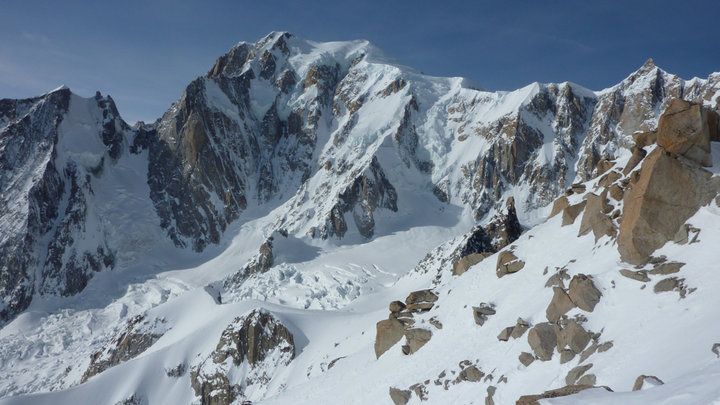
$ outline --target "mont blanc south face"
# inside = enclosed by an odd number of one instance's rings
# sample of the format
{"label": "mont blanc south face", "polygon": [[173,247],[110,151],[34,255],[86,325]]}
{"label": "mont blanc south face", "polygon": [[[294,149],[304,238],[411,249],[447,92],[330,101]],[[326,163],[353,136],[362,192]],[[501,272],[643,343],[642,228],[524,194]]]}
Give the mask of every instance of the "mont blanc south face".
{"label": "mont blanc south face", "polygon": [[685,81],[648,61],[619,84],[597,92],[573,83],[533,84],[511,92],[489,92],[462,78],[431,77],[400,64],[366,41],[313,43],[284,32],[274,32],[254,43],[238,43],[187,86],[181,98],[153,123],[127,124],[110,95],[83,98],[63,87],[34,98],[0,100],[0,404],[334,404],[599,404],[710,403],[720,397],[717,375],[720,371],[720,277],[716,244],[720,243],[720,161],[719,108],[720,74]]}

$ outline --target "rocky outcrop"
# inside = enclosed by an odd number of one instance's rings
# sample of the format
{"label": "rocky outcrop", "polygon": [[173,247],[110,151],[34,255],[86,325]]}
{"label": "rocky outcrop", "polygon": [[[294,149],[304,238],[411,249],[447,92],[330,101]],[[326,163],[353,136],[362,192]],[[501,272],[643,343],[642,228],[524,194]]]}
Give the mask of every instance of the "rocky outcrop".
{"label": "rocky outcrop", "polygon": [[618,249],[623,260],[632,264],[642,264],[654,251],[675,238],[684,223],[702,206],[710,202],[720,189],[720,184],[711,178],[711,174],[699,166],[711,166],[710,141],[718,136],[718,115],[699,104],[678,99],[673,101],[659,119],[657,134],[658,147],[643,160],[637,179],[624,196],[624,207],[618,240]]}
{"label": "rocky outcrop", "polygon": [[573,320],[569,320],[563,327],[558,334],[557,339],[558,351],[561,351],[567,348],[576,354],[580,354],[587,346],[591,339],[590,334],[577,322]]}
{"label": "rocky outcrop", "polygon": [[716,113],[705,108],[699,103],[693,103],[680,99],[674,99],[669,105],[658,121],[657,142],[664,150],[674,155],[682,156],[703,166],[712,166],[712,162],[710,146],[710,141],[718,141],[718,117]]}
{"label": "rocky outcrop", "polygon": [[407,355],[412,354],[416,352],[430,340],[432,336],[432,332],[430,330],[421,328],[413,328],[405,330],[404,334],[406,338],[407,344],[402,346],[403,353]]}
{"label": "rocky outcrop", "polygon": [[496,267],[496,273],[499,279],[505,275],[517,272],[523,268],[525,264],[525,262],[521,260],[510,250],[505,250],[498,255]]}
{"label": "rocky outcrop", "polygon": [[[565,380],[567,385],[574,385],[589,369],[593,367],[592,363],[588,364],[582,365],[572,368],[568,373]],[[587,385],[585,384],[577,384],[580,385]]]}
{"label": "rocky outcrop", "polygon": [[574,275],[570,282],[568,290],[568,296],[575,306],[585,311],[592,312],[599,301],[602,294],[595,286],[591,277],[583,274]]}
{"label": "rocky outcrop", "polygon": [[389,393],[390,397],[394,405],[406,405],[410,399],[412,394],[410,390],[401,390],[393,387],[389,387]]}
{"label": "rocky outcrop", "polygon": [[546,317],[550,322],[555,323],[564,315],[573,308],[575,308],[575,305],[563,288],[556,286],[553,289],[553,297],[546,310]]}
{"label": "rocky outcrop", "polygon": [[167,331],[167,326],[162,319],[156,319],[152,322],[143,316],[137,316],[128,322],[124,330],[119,333],[99,351],[91,355],[90,364],[80,380],[84,382],[90,378],[116,365],[134,358],[145,351],[155,343]]}
{"label": "rocky outcrop", "polygon": [[438,296],[431,290],[420,290],[412,292],[409,294],[405,301],[406,307],[409,311],[422,311],[431,309],[434,305],[434,302],[438,301]]}
{"label": "rocky outcrop", "polygon": [[263,310],[254,310],[248,314],[235,319],[223,332],[215,350],[191,370],[190,377],[192,388],[202,404],[229,404],[241,399],[255,400],[261,398],[278,368],[287,366],[295,357],[296,350],[293,336],[285,326],[271,314]]}
{"label": "rocky outcrop", "polygon": [[586,194],[585,197],[587,202],[585,207],[580,225],[578,236],[584,235],[592,231],[596,241],[603,236],[615,237],[616,233],[616,227],[612,220],[608,215],[612,211],[612,207],[607,203],[607,192],[603,192],[599,196],[593,193]]}
{"label": "rocky outcrop", "polygon": [[543,361],[547,361],[551,359],[557,343],[557,336],[555,326],[550,323],[541,323],[534,326],[528,333],[528,342],[536,357]]}
{"label": "rocky outcrop", "polygon": [[625,193],[624,206],[618,237],[618,249],[623,260],[632,264],[641,264],[657,249],[674,238],[681,226],[703,205],[707,204],[717,192],[717,185],[710,179],[711,173],[672,157],[660,146],[647,156],[642,164],[638,181]]}
{"label": "rocky outcrop", "polygon": [[639,375],[635,381],[633,386],[632,391],[637,391],[642,390],[645,385],[654,386],[664,385],[664,382],[660,379],[658,377],[645,375]]}
{"label": "rocky outcrop", "polygon": [[494,305],[482,303],[478,306],[473,306],[473,316],[476,324],[482,326],[487,320],[489,316],[496,314],[496,309],[495,311]]}
{"label": "rocky outcrop", "polygon": [[[380,321],[376,324],[375,353],[378,358],[405,337],[407,343],[402,346],[403,353],[407,355],[415,353],[432,338],[432,332],[428,329],[412,327],[415,323],[413,313],[424,313],[433,308],[438,297],[431,289],[410,292],[404,303],[395,300],[389,304],[390,314],[388,319]],[[442,329],[442,324],[434,318],[429,322],[438,329]]]}
{"label": "rocky outcrop", "polygon": [[378,322],[376,326],[376,335],[374,347],[376,358],[380,358],[379,357],[402,339],[405,333],[405,325],[396,319],[387,319]]}

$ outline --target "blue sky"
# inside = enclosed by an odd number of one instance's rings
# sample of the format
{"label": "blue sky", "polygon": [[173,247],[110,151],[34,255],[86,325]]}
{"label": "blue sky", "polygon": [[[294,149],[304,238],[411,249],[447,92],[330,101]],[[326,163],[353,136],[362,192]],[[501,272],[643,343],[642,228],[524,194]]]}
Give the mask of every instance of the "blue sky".
{"label": "blue sky", "polygon": [[720,0],[691,1],[539,1],[439,1],[408,0],[360,1],[244,1],[66,1],[0,0],[0,98],[32,97],[64,84],[80,95],[89,96],[98,90],[113,97],[126,121],[157,119],[182,93],[189,81],[205,73],[218,57],[239,41],[253,42],[274,30],[286,30],[301,38],[319,41],[367,39],[402,63],[432,75],[467,77],[491,90],[513,90],[535,81],[550,82],[572,81],[596,90],[618,83],[651,56],[657,65],[684,78],[703,77],[720,69]]}

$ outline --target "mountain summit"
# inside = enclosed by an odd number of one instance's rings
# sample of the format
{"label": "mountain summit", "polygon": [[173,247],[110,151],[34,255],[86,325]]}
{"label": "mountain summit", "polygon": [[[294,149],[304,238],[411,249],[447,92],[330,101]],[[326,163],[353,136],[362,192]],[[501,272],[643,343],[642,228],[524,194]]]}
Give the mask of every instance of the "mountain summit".
{"label": "mountain summit", "polygon": [[[663,373],[644,382],[682,380],[693,366],[710,367],[706,338],[695,337],[698,348],[675,372],[658,372],[683,355],[675,340],[659,343],[620,374],[613,362],[638,349],[637,342],[669,327],[654,318],[638,332],[642,317],[628,310],[614,319],[612,313],[627,305],[645,308],[648,314],[693,312],[712,299],[702,290],[716,233],[701,226],[718,222],[715,194],[719,75],[686,81],[659,68],[650,60],[616,86],[595,92],[573,83],[533,84],[511,92],[486,92],[462,78],[430,77],[396,62],[366,41],[316,43],[275,31],[255,43],[240,42],[185,88],[183,95],[153,124],[126,125],[110,96],[80,97],[64,87],[27,100],[0,99],[0,332],[0,397],[34,402],[167,403],[269,403],[298,402],[407,403],[426,399],[438,403],[469,403],[480,386],[489,403],[509,403],[524,395],[580,384],[629,391],[627,374]],[[675,216],[673,201],[651,205],[673,193],[691,194],[702,189],[670,225],[656,214]],[[676,273],[685,272],[644,289],[651,276]],[[656,180],[683,172],[687,181],[667,182]],[[666,362],[648,360],[658,353],[671,353]],[[697,319],[709,320],[713,310],[702,310]],[[680,323],[691,329],[698,325],[687,319]]]}

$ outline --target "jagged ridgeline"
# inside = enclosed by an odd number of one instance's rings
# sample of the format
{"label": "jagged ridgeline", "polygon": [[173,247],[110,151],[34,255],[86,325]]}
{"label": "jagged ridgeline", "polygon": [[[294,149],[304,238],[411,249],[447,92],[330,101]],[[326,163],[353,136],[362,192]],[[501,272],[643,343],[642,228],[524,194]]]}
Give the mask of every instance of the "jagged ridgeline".
{"label": "jagged ridgeline", "polygon": [[4,323],[29,306],[34,296],[71,295],[83,290],[95,272],[123,269],[148,252],[162,248],[201,251],[221,242],[230,224],[241,224],[251,215],[274,215],[272,233],[335,240],[368,240],[391,230],[379,221],[402,215],[424,216],[421,207],[408,201],[433,200],[461,209],[481,224],[504,212],[506,199],[513,196],[519,222],[536,222],[535,210],[550,203],[574,182],[591,178],[608,162],[630,151],[633,133],[654,131],[658,117],[672,99],[710,100],[719,86],[720,76],[685,81],[656,67],[649,61],[618,85],[595,93],[572,83],[530,85],[512,92],[487,92],[463,79],[430,77],[396,63],[365,41],[318,43],[303,40],[286,33],[272,33],[254,44],[240,43],[218,59],[208,73],[189,84],[181,98],[155,123],[129,126],[121,118],[110,96],[80,97],[63,88],[28,100],[0,100],[0,319]]}

